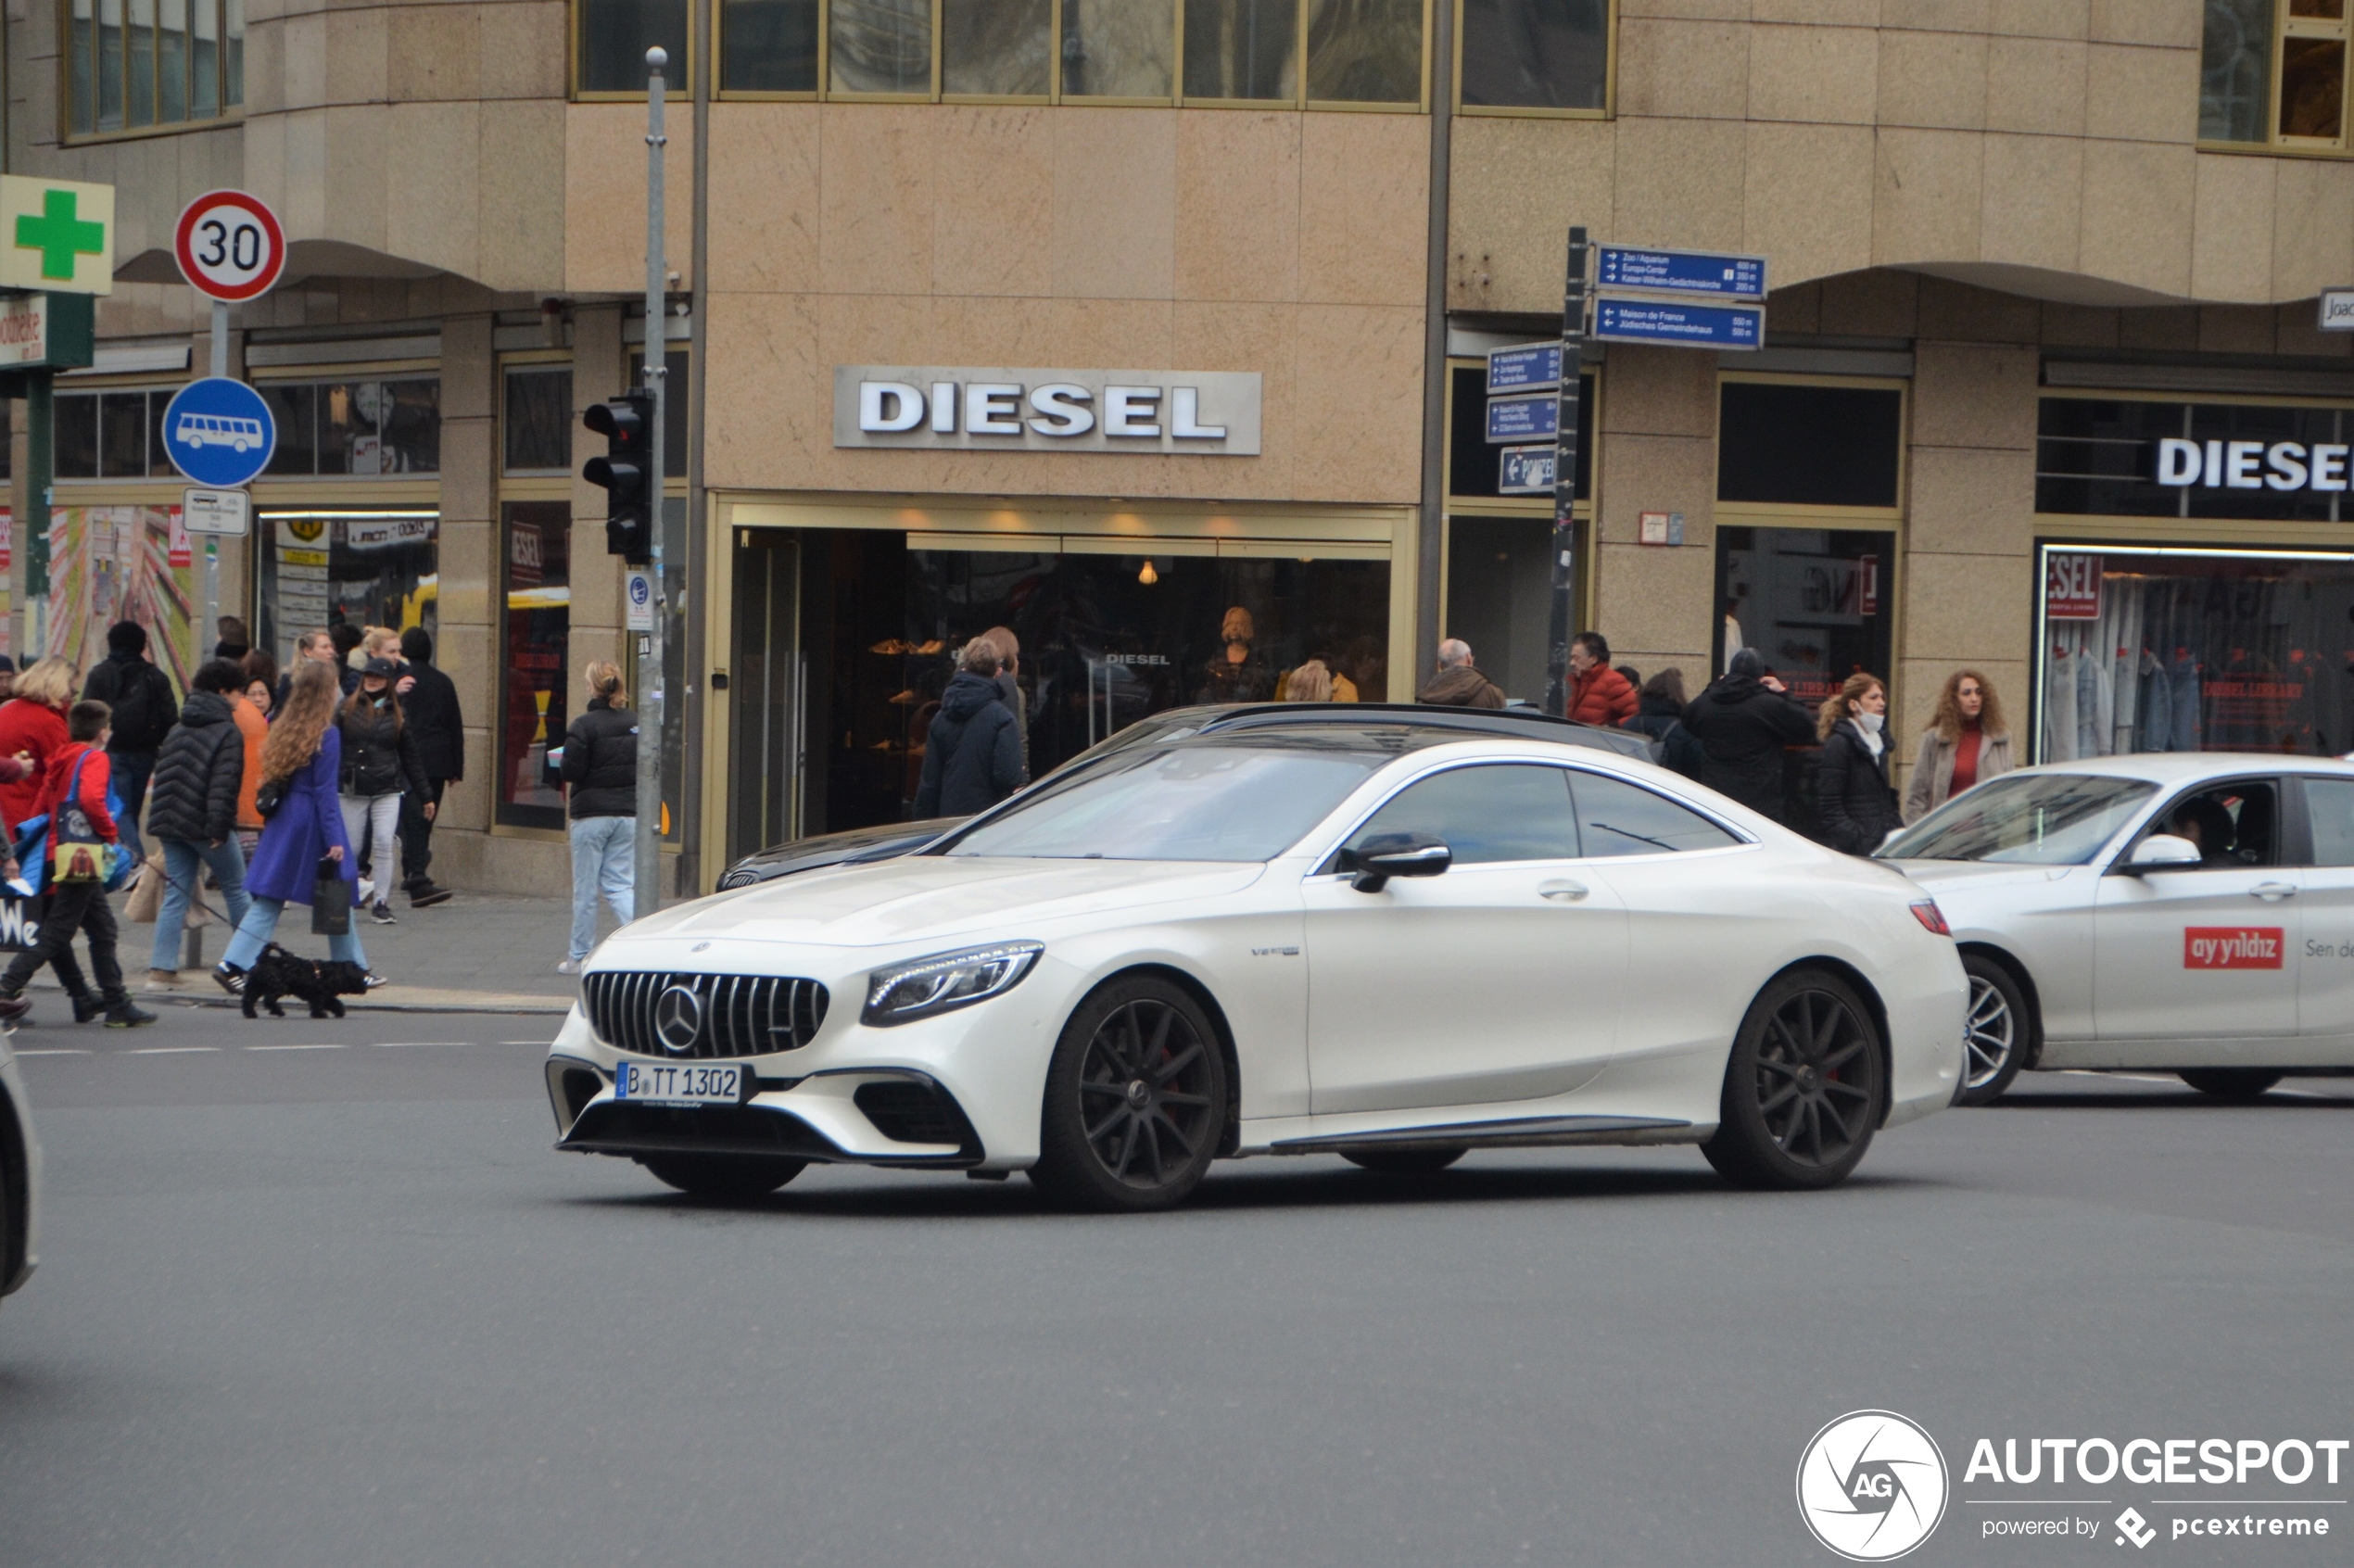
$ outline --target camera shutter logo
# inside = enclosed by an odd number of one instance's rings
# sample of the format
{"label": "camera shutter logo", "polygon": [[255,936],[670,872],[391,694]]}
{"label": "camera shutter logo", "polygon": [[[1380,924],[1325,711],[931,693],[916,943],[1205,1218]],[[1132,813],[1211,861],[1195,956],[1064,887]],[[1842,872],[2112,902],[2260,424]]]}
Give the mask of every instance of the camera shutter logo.
{"label": "camera shutter logo", "polygon": [[683,1054],[692,1048],[701,1031],[702,1018],[702,1004],[697,993],[687,986],[675,984],[664,991],[657,999],[654,1021],[655,1032],[666,1050],[674,1054]]}
{"label": "camera shutter logo", "polygon": [[1927,1539],[1941,1521],[1948,1501],[1949,1477],[1941,1451],[1926,1430],[1904,1416],[1885,1410],[1860,1410],[1839,1417],[1817,1432],[1805,1448],[1797,1473],[1796,1491],[1802,1516],[1815,1536],[1835,1554],[1854,1562],[1879,1562],[1903,1557]]}

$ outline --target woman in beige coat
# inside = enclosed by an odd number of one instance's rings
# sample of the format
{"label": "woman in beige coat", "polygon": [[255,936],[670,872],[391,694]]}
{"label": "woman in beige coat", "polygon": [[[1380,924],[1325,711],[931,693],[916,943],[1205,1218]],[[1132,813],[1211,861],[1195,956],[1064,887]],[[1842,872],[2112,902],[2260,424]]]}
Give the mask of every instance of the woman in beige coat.
{"label": "woman in beige coat", "polygon": [[1903,820],[1909,825],[1972,785],[2016,767],[2011,738],[1995,691],[1981,673],[1965,668],[1948,677],[1931,723],[1923,736],[1903,802]]}

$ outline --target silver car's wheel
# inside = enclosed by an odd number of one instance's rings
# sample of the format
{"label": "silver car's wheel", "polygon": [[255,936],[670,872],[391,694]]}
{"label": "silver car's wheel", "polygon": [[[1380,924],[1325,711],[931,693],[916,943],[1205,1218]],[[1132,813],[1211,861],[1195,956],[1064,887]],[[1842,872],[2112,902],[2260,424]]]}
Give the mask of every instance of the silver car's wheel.
{"label": "silver car's wheel", "polygon": [[1977,954],[1966,954],[1963,962],[1970,984],[1965,1029],[1967,1053],[1963,1083],[1955,1103],[1968,1106],[1989,1104],[2008,1090],[2023,1064],[2030,1036],[2028,1007],[2015,980],[2002,966]]}

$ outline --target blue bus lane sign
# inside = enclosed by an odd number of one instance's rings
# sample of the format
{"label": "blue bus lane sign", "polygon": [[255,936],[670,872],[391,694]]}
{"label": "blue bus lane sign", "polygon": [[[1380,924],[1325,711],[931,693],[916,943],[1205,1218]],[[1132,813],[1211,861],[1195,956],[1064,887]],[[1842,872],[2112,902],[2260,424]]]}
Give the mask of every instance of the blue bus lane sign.
{"label": "blue bus lane sign", "polygon": [[266,469],[274,451],[276,433],[271,411],[257,390],[245,384],[229,378],[209,377],[189,383],[173,395],[164,413],[162,434],[168,456],[178,470],[196,485],[221,490],[244,486]]}

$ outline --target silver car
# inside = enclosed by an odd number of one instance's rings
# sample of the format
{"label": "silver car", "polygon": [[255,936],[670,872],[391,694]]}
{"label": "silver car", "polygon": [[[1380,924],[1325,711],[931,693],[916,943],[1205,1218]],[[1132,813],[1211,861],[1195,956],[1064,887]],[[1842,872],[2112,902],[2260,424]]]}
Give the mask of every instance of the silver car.
{"label": "silver car", "polygon": [[38,1192],[41,1170],[41,1151],[33,1133],[29,1106],[8,1035],[0,1031],[0,1297],[14,1293],[28,1281],[37,1261],[38,1224]]}
{"label": "silver car", "polygon": [[2046,765],[2003,775],[1949,801],[1877,852],[1934,894],[1958,942],[1970,980],[1969,1066],[1960,1103],[1980,1105],[2001,1095],[2023,1069],[2167,1070],[2218,1098],[2253,1099],[2290,1074],[2354,1071],[2354,766],[2337,760],[2264,753],[2151,753]]}

